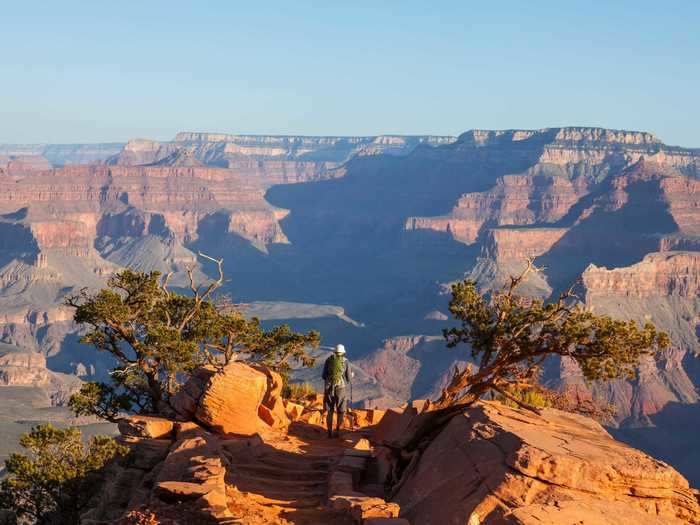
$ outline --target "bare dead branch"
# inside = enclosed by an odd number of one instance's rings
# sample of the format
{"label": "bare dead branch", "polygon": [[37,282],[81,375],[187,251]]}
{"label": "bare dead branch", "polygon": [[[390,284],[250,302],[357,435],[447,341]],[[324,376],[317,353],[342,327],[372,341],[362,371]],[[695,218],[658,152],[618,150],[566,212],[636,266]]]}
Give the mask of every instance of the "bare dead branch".
{"label": "bare dead branch", "polygon": [[161,286],[160,286],[163,292],[168,296],[170,296],[170,293],[168,289],[169,282],[174,272],[170,272],[166,273],[163,277],[161,282]]}
{"label": "bare dead branch", "polygon": [[214,290],[221,286],[224,282],[223,262],[223,258],[219,259],[216,259],[203,253],[201,251],[197,254],[204,258],[214,262],[217,264],[218,272],[219,275],[217,280],[216,280],[210,284],[202,296],[203,299],[207,298]]}
{"label": "bare dead branch", "polygon": [[199,296],[199,286],[195,282],[193,272],[195,267],[191,266],[187,266],[186,271],[189,281],[190,285],[190,289],[193,293],[196,300]]}

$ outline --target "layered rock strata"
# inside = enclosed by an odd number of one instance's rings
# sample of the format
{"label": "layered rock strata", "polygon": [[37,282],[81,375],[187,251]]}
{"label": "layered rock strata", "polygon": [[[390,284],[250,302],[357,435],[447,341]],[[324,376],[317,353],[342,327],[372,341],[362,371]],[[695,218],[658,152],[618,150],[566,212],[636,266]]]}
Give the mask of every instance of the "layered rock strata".
{"label": "layered rock strata", "polygon": [[550,409],[536,415],[493,402],[481,404],[454,418],[428,443],[395,488],[394,500],[401,505],[401,515],[413,523],[476,523],[485,525],[507,523],[530,525],[573,523],[600,524],[622,523],[667,524],[700,523],[700,506],[686,479],[666,464],[616,441],[597,423],[587,418]]}

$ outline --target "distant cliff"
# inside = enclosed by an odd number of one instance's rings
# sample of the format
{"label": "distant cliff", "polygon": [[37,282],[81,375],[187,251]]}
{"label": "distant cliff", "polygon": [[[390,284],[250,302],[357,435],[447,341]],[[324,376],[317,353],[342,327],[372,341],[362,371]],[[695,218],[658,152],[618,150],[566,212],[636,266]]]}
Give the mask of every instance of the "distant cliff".
{"label": "distant cliff", "polygon": [[84,164],[103,161],[109,157],[118,153],[124,147],[123,143],[99,143],[95,144],[0,144],[0,156],[39,156],[45,158],[52,166],[62,166],[68,164]]}

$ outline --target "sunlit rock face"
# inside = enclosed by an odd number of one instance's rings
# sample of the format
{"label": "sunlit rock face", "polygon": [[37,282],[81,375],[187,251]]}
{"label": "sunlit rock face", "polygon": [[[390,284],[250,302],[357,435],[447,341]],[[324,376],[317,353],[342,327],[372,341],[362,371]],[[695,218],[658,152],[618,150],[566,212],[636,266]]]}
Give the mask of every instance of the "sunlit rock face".
{"label": "sunlit rock face", "polygon": [[581,416],[546,408],[540,415],[490,402],[478,404],[452,419],[426,443],[402,481],[393,499],[401,508],[401,515],[413,523],[474,523],[493,525],[504,523],[557,525],[567,523],[606,524],[641,523],[650,525],[696,523],[700,520],[700,508],[688,481],[670,466],[615,440],[597,423]]}

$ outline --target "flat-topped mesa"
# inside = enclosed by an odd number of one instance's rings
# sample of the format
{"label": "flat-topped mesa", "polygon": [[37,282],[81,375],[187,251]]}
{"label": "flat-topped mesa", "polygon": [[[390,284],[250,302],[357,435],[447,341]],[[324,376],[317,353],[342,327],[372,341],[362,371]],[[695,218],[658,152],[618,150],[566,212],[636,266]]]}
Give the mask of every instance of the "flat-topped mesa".
{"label": "flat-topped mesa", "polygon": [[647,132],[616,130],[602,128],[582,127],[566,127],[562,128],[545,128],[537,130],[469,130],[458,137],[457,144],[480,146],[504,145],[509,143],[529,141],[563,145],[572,147],[579,146],[604,145],[647,146],[664,146],[662,142],[652,134]]}
{"label": "flat-topped mesa", "polygon": [[547,128],[539,130],[471,130],[461,135],[452,147],[457,151],[466,151],[483,148],[508,149],[511,153],[520,152],[529,152],[539,157],[538,165],[564,167],[583,162],[589,163],[587,169],[591,172],[597,165],[609,165],[620,167],[628,166],[643,158],[655,161],[676,168],[685,174],[697,177],[700,172],[700,150],[666,145],[650,133],[635,131],[613,130],[601,128],[567,127],[563,128]]}
{"label": "flat-topped mesa", "polygon": [[343,144],[349,144],[356,145],[372,143],[390,145],[406,145],[417,142],[436,145],[454,142],[456,138],[452,136],[415,135],[387,135],[365,136],[306,136],[284,135],[243,135],[197,132],[179,132],[173,142],[182,143],[225,142],[241,145],[256,145],[279,146],[303,145],[311,147],[332,146]]}
{"label": "flat-topped mesa", "polygon": [[318,162],[331,163],[325,168],[330,168],[345,162],[355,155],[369,155],[387,153],[395,155],[406,155],[422,144],[434,146],[452,143],[456,137],[422,135],[414,136],[392,135],[364,136],[304,136],[282,135],[233,135],[229,134],[184,132],[177,134],[174,141],[169,143],[171,147],[186,148],[193,148],[196,156],[207,163],[221,164],[243,158],[249,158],[258,160],[283,159],[291,160],[295,159]]}
{"label": "flat-topped mesa", "polygon": [[586,296],[588,303],[593,302],[602,296],[642,297],[665,296],[679,296],[685,298],[695,298],[700,290],[700,252],[666,252],[647,254],[642,261],[631,266],[609,270],[591,264],[582,275],[583,284],[586,290]]}

